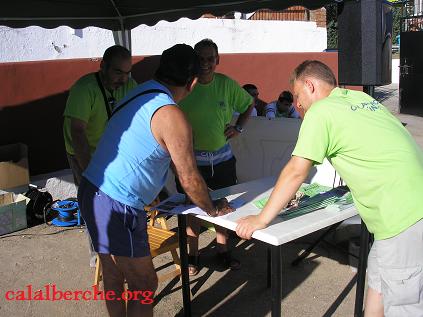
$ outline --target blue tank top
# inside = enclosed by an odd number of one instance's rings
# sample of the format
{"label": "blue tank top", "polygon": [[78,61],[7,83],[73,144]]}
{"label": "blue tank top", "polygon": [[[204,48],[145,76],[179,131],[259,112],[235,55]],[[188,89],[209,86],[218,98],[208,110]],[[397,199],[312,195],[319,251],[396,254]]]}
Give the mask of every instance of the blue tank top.
{"label": "blue tank top", "polygon": [[151,93],[139,96],[122,107],[110,120],[91,160],[88,167],[83,174],[89,181],[113,199],[137,209],[141,209],[154,200],[165,184],[171,159],[169,154],[155,139],[151,130],[151,119],[155,112],[164,105],[175,104],[171,94],[167,88],[156,81],[151,80],[138,86],[129,93],[120,103],[124,103],[143,91],[154,89],[160,89],[167,93]]}

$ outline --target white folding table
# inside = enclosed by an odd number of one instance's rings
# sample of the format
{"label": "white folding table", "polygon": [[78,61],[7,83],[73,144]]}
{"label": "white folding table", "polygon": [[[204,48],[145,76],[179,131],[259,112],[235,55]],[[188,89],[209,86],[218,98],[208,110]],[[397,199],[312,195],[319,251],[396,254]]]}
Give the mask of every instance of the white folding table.
{"label": "white folding table", "polygon": [[[281,282],[282,266],[281,255],[281,245],[314,232],[341,222],[356,215],[358,211],[353,207],[339,211],[327,211],[322,209],[288,220],[284,220],[279,216],[265,229],[255,231],[252,237],[269,245],[271,252],[271,302],[272,316],[276,317],[281,316],[282,287]],[[212,223],[234,231],[237,225],[236,220],[244,216],[257,214],[261,211],[252,203],[257,200],[269,196],[276,181],[273,176],[236,185],[211,192],[212,199],[228,197],[241,200],[245,203],[234,212],[221,217],[195,216]],[[181,258],[183,302],[185,316],[191,316],[190,296],[186,228],[186,215],[178,214],[179,237]],[[368,248],[361,247],[358,270],[355,312],[355,316],[361,316],[364,291],[364,282]],[[367,230],[362,223],[362,246],[367,244],[369,238]]]}

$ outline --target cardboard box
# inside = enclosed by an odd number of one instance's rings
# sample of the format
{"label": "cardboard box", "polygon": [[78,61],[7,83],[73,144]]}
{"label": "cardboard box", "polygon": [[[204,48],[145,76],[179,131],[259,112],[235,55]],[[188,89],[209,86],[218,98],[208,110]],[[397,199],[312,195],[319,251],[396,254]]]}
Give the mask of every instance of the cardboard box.
{"label": "cardboard box", "polygon": [[24,144],[19,143],[15,144],[0,146],[0,189],[7,189],[29,184],[28,156],[27,146]]}
{"label": "cardboard box", "polygon": [[29,199],[23,195],[20,194],[16,195],[12,193],[0,194],[0,235],[6,234],[15,231],[23,229],[27,227],[26,206],[29,201]]}

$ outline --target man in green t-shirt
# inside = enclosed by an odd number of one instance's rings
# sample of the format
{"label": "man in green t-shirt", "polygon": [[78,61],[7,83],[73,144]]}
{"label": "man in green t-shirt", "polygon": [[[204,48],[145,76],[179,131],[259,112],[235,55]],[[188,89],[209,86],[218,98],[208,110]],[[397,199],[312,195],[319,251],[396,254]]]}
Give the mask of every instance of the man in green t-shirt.
{"label": "man in green t-shirt", "polygon": [[133,88],[138,84],[133,79],[129,77],[132,67],[131,54],[127,49],[119,45],[115,45],[107,49],[104,53],[99,72],[88,74],[79,79],[71,88],[64,113],[64,122],[63,129],[65,145],[69,163],[73,173],[76,185],[79,185],[82,172],[86,168],[106,125],[115,104],[120,100]]}
{"label": "man in green t-shirt", "polygon": [[259,214],[239,219],[236,231],[239,236],[249,239],[254,231],[266,227],[290,201],[306,178],[313,164],[321,164],[324,158],[328,159],[346,183],[350,189],[357,209],[370,232],[374,234],[375,241],[369,255],[367,275],[369,286],[365,306],[366,316],[423,316],[423,310],[423,205],[423,152],[400,122],[380,103],[365,93],[336,87],[336,80],[331,70],[324,64],[318,61],[305,61],[294,70],[291,80],[298,107],[303,109],[305,113],[298,140],[291,159],[282,171],[267,204]]}
{"label": "man in green t-shirt", "polygon": [[[253,99],[236,81],[222,74],[214,72],[219,62],[218,47],[211,39],[204,39],[196,44],[194,48],[200,59],[200,72],[197,84],[191,93],[179,103],[180,107],[186,115],[192,127],[193,133],[195,154],[198,168],[209,188],[215,190],[237,184],[236,169],[236,161],[229,144],[228,140],[239,135],[248,119],[254,106]],[[189,216],[187,230],[189,249],[190,275],[198,274],[198,238],[200,227],[198,220]],[[239,261],[233,258],[227,248],[227,234],[224,228],[216,227],[218,257],[225,266],[237,270],[240,266]],[[234,112],[240,113],[235,125],[230,125]],[[176,178],[178,192],[184,191]]]}

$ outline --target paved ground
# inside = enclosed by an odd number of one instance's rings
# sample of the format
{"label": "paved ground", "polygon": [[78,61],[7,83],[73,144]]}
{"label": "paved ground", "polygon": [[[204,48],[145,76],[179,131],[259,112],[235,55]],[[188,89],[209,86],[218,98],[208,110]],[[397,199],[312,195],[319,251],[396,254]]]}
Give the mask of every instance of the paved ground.
{"label": "paved ground", "polygon": [[[59,290],[88,290],[92,284],[95,269],[88,267],[88,253],[86,235],[81,229],[66,230],[40,225],[17,233],[13,236],[0,238],[1,267],[0,272],[0,316],[106,316],[105,305],[100,301],[17,301],[13,302],[4,300],[7,290],[24,290],[29,284],[35,289],[43,288],[47,284],[55,285]],[[242,270],[234,272],[220,269],[214,258],[213,232],[207,231],[201,235],[202,259],[202,269],[199,275],[191,279],[193,316],[270,316],[270,291],[266,286],[266,249],[261,243],[231,239],[235,255],[242,260]],[[325,244],[320,244],[312,255],[297,267],[292,267],[290,263],[298,253],[315,240],[314,234],[285,245],[283,249],[283,300],[281,304],[284,316],[353,316],[355,292],[355,275],[348,263],[347,255]],[[398,88],[395,84],[377,89],[377,96],[403,123],[423,148],[423,118],[398,114]],[[160,285],[155,308],[155,316],[181,316],[182,302],[179,279]],[[155,259],[156,267],[166,266],[170,261],[170,256],[162,256]],[[171,227],[176,227],[175,219],[169,221]]]}
{"label": "paved ground", "polygon": [[[27,285],[32,285],[34,290],[42,288],[47,284],[55,285],[58,290],[85,290],[90,289],[95,270],[88,266],[88,254],[85,234],[80,230],[61,231],[61,229],[42,225],[25,230],[13,237],[0,239],[0,252],[2,260],[2,267],[0,271],[0,316],[106,316],[105,305],[100,301],[85,302],[81,301],[23,301],[7,302],[4,297],[6,291],[26,289]],[[266,248],[260,243],[240,241],[234,238],[230,241],[238,244],[234,249],[234,254],[242,260],[242,270],[234,272],[221,269],[214,258],[213,232],[207,231],[201,235],[202,256],[202,269],[199,275],[190,280],[194,295],[192,300],[193,316],[270,316],[270,291],[266,286]],[[308,246],[314,240],[315,236],[310,236],[284,246],[283,298],[282,307],[285,316],[352,316],[354,301],[354,273],[347,264],[347,256],[326,245],[319,246],[311,256],[297,267],[293,267],[289,264],[301,250]],[[160,284],[155,310],[155,316],[181,316],[182,302],[179,279]],[[170,263],[170,256],[162,256],[155,259],[156,268]],[[175,226],[175,221],[170,219],[171,226]]]}

